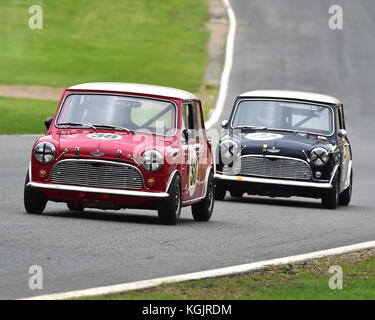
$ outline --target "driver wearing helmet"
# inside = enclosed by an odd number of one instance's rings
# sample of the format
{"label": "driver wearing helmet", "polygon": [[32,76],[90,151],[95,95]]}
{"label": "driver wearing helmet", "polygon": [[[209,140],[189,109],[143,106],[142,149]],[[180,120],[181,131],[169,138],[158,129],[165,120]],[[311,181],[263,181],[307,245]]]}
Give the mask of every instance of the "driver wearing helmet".
{"label": "driver wearing helmet", "polygon": [[278,113],[276,109],[278,107],[277,103],[273,102],[274,101],[270,101],[263,104],[262,105],[259,109],[257,117],[258,124],[259,126],[263,126],[269,128],[277,128],[279,127],[280,119],[277,118]]}
{"label": "driver wearing helmet", "polygon": [[131,130],[135,130],[139,128],[139,126],[132,121],[132,108],[136,108],[139,107],[139,102],[126,100],[122,99],[118,99],[114,107],[115,111],[115,116],[113,120],[113,124],[117,126],[123,127]]}

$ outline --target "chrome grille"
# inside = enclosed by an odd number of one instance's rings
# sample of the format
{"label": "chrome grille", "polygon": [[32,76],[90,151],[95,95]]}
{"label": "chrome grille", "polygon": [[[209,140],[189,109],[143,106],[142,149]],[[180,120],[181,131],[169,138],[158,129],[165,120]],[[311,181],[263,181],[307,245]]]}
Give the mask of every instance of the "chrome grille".
{"label": "chrome grille", "polygon": [[274,178],[294,180],[311,180],[311,173],[310,168],[308,164],[302,161],[293,159],[286,158],[270,157],[260,157],[246,156],[238,159],[235,164],[235,172],[241,175],[246,176],[257,176],[261,177]]}
{"label": "chrome grille", "polygon": [[134,166],[123,164],[118,164],[102,161],[63,160],[56,164],[51,173],[51,179],[52,183],[93,187],[140,190],[143,186],[143,181],[141,173]]}

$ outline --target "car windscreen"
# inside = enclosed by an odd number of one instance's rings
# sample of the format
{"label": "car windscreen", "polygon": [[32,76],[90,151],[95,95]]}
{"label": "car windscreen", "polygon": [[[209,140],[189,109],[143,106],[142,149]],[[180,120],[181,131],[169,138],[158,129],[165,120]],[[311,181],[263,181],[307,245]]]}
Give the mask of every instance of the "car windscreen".
{"label": "car windscreen", "polygon": [[110,127],[125,128],[133,131],[144,132],[167,136],[171,136],[175,135],[176,129],[176,107],[173,102],[148,98],[132,97],[128,96],[116,95],[84,94],[70,94],[65,100],[62,107],[56,122],[57,126],[61,124],[78,123],[84,125],[89,125],[101,128]]}
{"label": "car windscreen", "polygon": [[331,135],[333,132],[333,121],[332,110],[330,107],[316,104],[310,104],[286,101],[268,100],[241,100],[237,107],[232,122],[232,127],[263,127],[271,130],[276,129],[291,131],[315,133],[325,135]]}

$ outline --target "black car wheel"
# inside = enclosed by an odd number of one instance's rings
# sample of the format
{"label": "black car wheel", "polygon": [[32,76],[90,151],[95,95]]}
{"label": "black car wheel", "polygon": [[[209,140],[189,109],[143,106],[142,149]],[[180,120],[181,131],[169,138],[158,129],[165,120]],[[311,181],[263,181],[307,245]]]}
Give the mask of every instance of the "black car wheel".
{"label": "black car wheel", "polygon": [[351,200],[352,190],[353,172],[353,170],[351,170],[350,181],[350,183],[347,189],[344,190],[339,196],[339,205],[348,206]]}
{"label": "black car wheel", "polygon": [[163,224],[168,225],[176,225],[177,222],[180,216],[182,203],[181,181],[180,177],[177,173],[174,177],[168,190],[169,196],[166,200],[162,201],[162,203],[158,210],[159,221]]}
{"label": "black car wheel", "polygon": [[211,218],[213,210],[214,204],[215,187],[214,180],[212,173],[210,173],[209,176],[207,186],[207,190],[206,195],[204,199],[198,203],[192,205],[192,213],[194,220],[199,221],[207,221]]}
{"label": "black car wheel", "polygon": [[230,193],[232,197],[237,198],[242,198],[242,197],[244,193],[244,192],[236,190],[230,190]]}
{"label": "black car wheel", "polygon": [[225,198],[226,192],[227,191],[224,185],[221,183],[217,181],[216,180],[215,187],[215,200],[223,200]]}
{"label": "black car wheel", "polygon": [[339,188],[338,177],[338,173],[337,171],[332,181],[332,188],[325,192],[322,196],[322,204],[324,208],[329,209],[336,209],[338,205],[339,199]]}
{"label": "black car wheel", "polygon": [[45,208],[48,201],[48,200],[44,194],[40,192],[35,191],[33,188],[25,186],[30,182],[29,176],[29,172],[27,172],[24,189],[24,205],[25,209],[28,214],[42,214]]}
{"label": "black car wheel", "polygon": [[68,209],[72,211],[81,212],[85,211],[84,210],[84,207],[82,203],[79,203],[75,205],[70,202],[68,202],[67,205]]}

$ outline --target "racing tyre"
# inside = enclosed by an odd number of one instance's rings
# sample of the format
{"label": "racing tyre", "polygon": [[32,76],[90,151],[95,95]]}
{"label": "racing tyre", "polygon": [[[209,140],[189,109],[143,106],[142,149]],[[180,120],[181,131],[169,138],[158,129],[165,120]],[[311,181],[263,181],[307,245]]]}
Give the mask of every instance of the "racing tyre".
{"label": "racing tyre", "polygon": [[198,203],[192,205],[192,214],[195,221],[207,221],[211,218],[213,210],[214,205],[215,189],[215,185],[213,176],[211,172],[210,172],[207,185],[207,190],[206,195],[204,199]]}
{"label": "racing tyre", "polygon": [[174,177],[168,190],[169,196],[166,200],[163,200],[162,204],[158,210],[158,214],[159,220],[162,224],[169,225],[176,225],[177,222],[180,216],[182,203],[181,181],[180,177],[177,173]]}
{"label": "racing tyre", "polygon": [[226,190],[225,186],[221,183],[216,181],[215,188],[215,200],[222,200],[224,199],[226,194]]}
{"label": "racing tyre", "polygon": [[342,192],[339,196],[339,205],[348,206],[351,200],[352,190],[353,172],[353,170],[351,170],[350,177],[350,182],[349,187]]}
{"label": "racing tyre", "polygon": [[322,196],[322,202],[323,208],[330,209],[336,209],[338,205],[339,199],[338,179],[338,173],[337,171],[332,181],[332,184],[333,188],[325,192]]}
{"label": "racing tyre", "polygon": [[245,192],[234,190],[230,190],[230,193],[232,197],[237,198],[242,198],[242,197],[244,193]]}
{"label": "racing tyre", "polygon": [[42,214],[45,208],[48,201],[48,200],[44,194],[40,192],[35,191],[34,189],[30,187],[26,187],[27,183],[29,183],[30,179],[29,178],[29,172],[27,172],[26,179],[25,178],[24,197],[24,206],[27,214]]}

